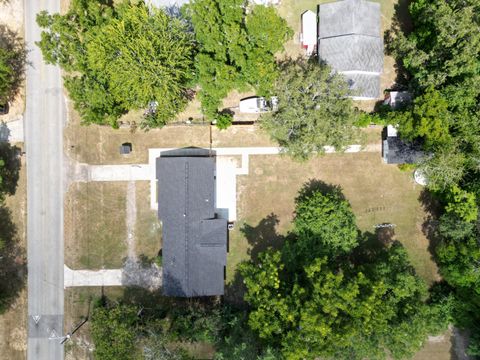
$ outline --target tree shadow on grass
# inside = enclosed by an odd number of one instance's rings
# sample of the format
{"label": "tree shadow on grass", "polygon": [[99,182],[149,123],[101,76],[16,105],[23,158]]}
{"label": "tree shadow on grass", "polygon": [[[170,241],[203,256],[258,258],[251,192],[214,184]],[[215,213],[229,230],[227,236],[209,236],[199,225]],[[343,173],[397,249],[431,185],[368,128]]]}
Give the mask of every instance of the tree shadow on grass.
{"label": "tree shadow on grass", "polygon": [[407,35],[412,31],[413,27],[408,8],[412,0],[399,0],[394,9],[394,15],[392,19],[392,23],[391,28],[385,31],[384,36],[385,52],[395,58],[395,65],[394,65],[397,76],[391,90],[403,90],[407,89],[411,79],[410,74],[408,73],[403,65],[403,56],[395,51],[395,40],[398,34],[401,33]]}
{"label": "tree shadow on grass", "polygon": [[26,262],[24,250],[19,246],[16,226],[12,220],[11,211],[6,207],[0,204],[0,313],[5,312],[16,299],[18,295],[25,285],[26,275]]}
{"label": "tree shadow on grass", "polygon": [[17,146],[13,146],[6,142],[0,142],[0,160],[4,162],[3,167],[0,167],[0,194],[14,195],[16,191],[17,184],[19,179],[19,173],[21,166],[21,161],[19,156],[20,150]]}
{"label": "tree shadow on grass", "polygon": [[420,195],[418,199],[421,203],[424,210],[426,214],[426,216],[422,224],[422,231],[425,236],[429,242],[428,250],[431,254],[431,258],[435,261],[436,258],[435,251],[441,240],[438,232],[439,218],[441,207],[439,200],[432,193],[425,189],[420,193]]}
{"label": "tree shadow on grass", "polygon": [[[275,249],[280,249],[285,240],[285,237],[277,232],[277,227],[279,223],[278,215],[271,213],[261,220],[259,222],[255,227],[245,223],[241,228],[240,231],[246,239],[249,245],[247,252],[251,260],[255,263],[257,263],[259,254],[270,248]],[[243,282],[243,278],[240,273],[237,266],[233,279],[225,288],[225,301],[230,304],[240,307],[244,307],[243,296],[246,290]]]}
{"label": "tree shadow on grass", "polygon": [[17,32],[13,31],[4,25],[0,25],[0,49],[6,51],[7,56],[1,56],[5,59],[6,64],[12,71],[12,77],[7,80],[9,84],[5,94],[0,94],[0,102],[12,101],[18,93],[24,80],[27,51],[26,50],[23,41]]}

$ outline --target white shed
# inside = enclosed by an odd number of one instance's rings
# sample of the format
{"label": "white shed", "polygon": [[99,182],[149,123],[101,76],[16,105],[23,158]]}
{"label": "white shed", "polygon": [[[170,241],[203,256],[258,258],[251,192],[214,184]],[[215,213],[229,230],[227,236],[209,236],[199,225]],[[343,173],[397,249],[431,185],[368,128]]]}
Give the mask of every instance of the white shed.
{"label": "white shed", "polygon": [[301,16],[301,35],[300,33],[302,47],[305,49],[308,56],[315,52],[317,44],[317,16],[312,10],[306,10]]}

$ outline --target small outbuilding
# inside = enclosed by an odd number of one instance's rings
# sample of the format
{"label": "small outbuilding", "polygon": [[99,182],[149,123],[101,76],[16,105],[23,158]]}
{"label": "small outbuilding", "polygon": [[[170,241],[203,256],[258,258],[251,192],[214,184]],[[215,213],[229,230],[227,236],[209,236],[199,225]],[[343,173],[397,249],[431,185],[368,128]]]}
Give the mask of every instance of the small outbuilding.
{"label": "small outbuilding", "polygon": [[388,105],[389,106],[393,109],[398,109],[403,108],[411,104],[413,98],[411,93],[407,91],[391,91],[386,94],[384,101],[384,105]]}
{"label": "small outbuilding", "polygon": [[417,142],[404,142],[398,135],[397,129],[393,125],[388,125],[384,131],[384,137],[382,149],[382,154],[384,162],[388,164],[411,164],[418,163],[423,158],[425,154],[422,149],[421,144]]}
{"label": "small outbuilding", "polygon": [[131,153],[132,151],[132,144],[128,142],[124,143],[120,146],[120,154],[125,155],[127,155]]}
{"label": "small outbuilding", "polygon": [[300,33],[301,43],[302,47],[305,49],[307,57],[311,55],[316,51],[317,43],[317,16],[312,10],[306,10],[301,16],[301,35]]}

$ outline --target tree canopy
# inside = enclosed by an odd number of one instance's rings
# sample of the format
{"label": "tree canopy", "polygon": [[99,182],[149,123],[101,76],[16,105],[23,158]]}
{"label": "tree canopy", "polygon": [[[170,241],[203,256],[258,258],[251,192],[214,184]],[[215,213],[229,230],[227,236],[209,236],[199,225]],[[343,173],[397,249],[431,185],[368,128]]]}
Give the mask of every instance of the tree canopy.
{"label": "tree canopy", "polygon": [[4,104],[14,99],[17,94],[24,77],[25,64],[26,60],[26,53],[23,41],[19,38],[17,34],[9,29],[5,25],[0,25],[0,104]]}
{"label": "tree canopy", "polygon": [[430,155],[421,165],[430,181],[428,186],[434,190],[447,190],[454,185],[459,185],[466,174],[479,171],[478,162],[480,155],[480,111],[478,105],[480,98],[480,90],[478,83],[480,76],[480,21],[478,15],[480,4],[478,0],[449,1],[445,0],[415,0],[408,6],[413,28],[407,32],[402,31],[401,26],[395,26],[387,35],[387,49],[407,72],[408,87],[416,97],[412,106],[408,109],[391,113],[388,118],[391,124],[399,124],[401,137],[408,140],[415,138],[421,139]]}
{"label": "tree canopy", "polygon": [[[396,359],[408,357],[420,348],[428,333],[439,331],[444,324],[439,321],[442,309],[431,307],[425,302],[427,296],[425,283],[416,275],[404,248],[397,242],[384,247],[373,244],[355,228],[353,213],[338,191],[317,190],[304,192],[297,200],[296,217],[293,223],[293,229],[284,246],[279,250],[269,250],[259,255],[258,263],[252,261],[242,264],[241,270],[247,290],[244,298],[251,306],[249,324],[266,343],[280,348],[285,359],[314,359],[318,358],[347,359],[384,359],[389,354]],[[347,230],[341,230],[340,224],[344,225]]]}
{"label": "tree canopy", "polygon": [[217,117],[219,107],[223,98],[233,89],[244,90],[251,87],[261,95],[271,95],[271,86],[277,75],[275,53],[283,49],[283,43],[293,35],[285,20],[278,15],[273,7],[257,6],[250,7],[247,0],[195,0],[187,6],[186,13],[192,24],[194,29],[199,52],[195,60],[198,82],[201,88],[200,97],[204,113],[212,119]]}
{"label": "tree canopy", "polygon": [[309,62],[300,59],[292,61],[286,61],[279,66],[281,74],[275,83],[273,92],[278,98],[278,109],[274,112],[263,115],[260,120],[262,126],[279,145],[285,149],[286,153],[297,159],[306,159],[315,154],[323,154],[325,146],[332,146],[339,152],[358,138],[354,125],[357,119],[357,114],[349,97],[350,92],[349,87],[343,76],[332,72],[331,68],[316,61]]}
{"label": "tree canopy", "polygon": [[75,105],[85,123],[111,124],[115,126],[118,118],[127,111],[147,108],[150,103],[156,103],[154,116],[145,117],[140,127],[158,127],[163,125],[184,108],[189,98],[189,88],[194,77],[193,61],[194,53],[194,39],[185,22],[170,16],[161,9],[148,8],[143,1],[133,3],[126,0],[114,6],[108,1],[74,0],[65,15],[42,13],[37,15],[37,22],[44,30],[41,35],[41,40],[38,44],[47,62],[60,65],[68,73],[65,77],[65,85]]}

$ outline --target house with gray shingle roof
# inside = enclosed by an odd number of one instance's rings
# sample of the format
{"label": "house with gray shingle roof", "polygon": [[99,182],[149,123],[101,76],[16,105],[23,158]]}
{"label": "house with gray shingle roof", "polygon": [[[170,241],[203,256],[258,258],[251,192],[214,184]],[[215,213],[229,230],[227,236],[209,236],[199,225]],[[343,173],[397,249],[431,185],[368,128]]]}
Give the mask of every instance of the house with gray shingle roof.
{"label": "house with gray shingle roof", "polygon": [[381,21],[380,4],[364,0],[345,0],[318,5],[318,52],[319,60],[328,64],[336,71],[344,75],[349,83],[352,90],[354,99],[363,100],[375,99],[380,97],[380,75],[383,70],[383,42],[380,29]]}
{"label": "house with gray shingle roof", "polygon": [[163,278],[163,294],[167,296],[186,297],[209,296],[224,295],[224,286],[227,246],[227,220],[218,218],[215,212],[215,157],[212,157],[208,150],[200,149],[180,149],[164,152],[157,160],[158,198],[158,216],[162,223],[162,256]]}

